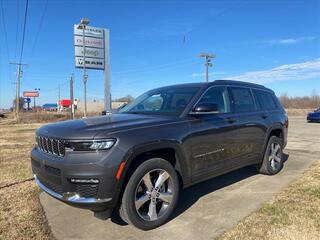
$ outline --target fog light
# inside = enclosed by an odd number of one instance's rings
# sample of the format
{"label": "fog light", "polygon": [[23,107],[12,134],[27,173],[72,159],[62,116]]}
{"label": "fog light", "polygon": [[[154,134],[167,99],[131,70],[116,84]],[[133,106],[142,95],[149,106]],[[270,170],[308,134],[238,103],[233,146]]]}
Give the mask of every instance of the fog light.
{"label": "fog light", "polygon": [[84,184],[82,183],[89,184],[97,184],[99,183],[99,179],[94,179],[92,178],[88,179],[84,179],[72,178],[71,177],[70,182],[75,183],[79,183]]}

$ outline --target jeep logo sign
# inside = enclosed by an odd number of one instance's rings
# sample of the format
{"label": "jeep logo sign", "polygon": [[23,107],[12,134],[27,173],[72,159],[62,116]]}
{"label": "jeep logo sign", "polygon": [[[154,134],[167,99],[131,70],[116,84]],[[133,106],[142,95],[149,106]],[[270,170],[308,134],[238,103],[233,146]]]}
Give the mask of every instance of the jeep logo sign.
{"label": "jeep logo sign", "polygon": [[[102,49],[86,47],[85,52],[86,50],[85,55],[87,59],[87,57],[92,58],[99,58],[103,59],[104,57],[104,50]],[[75,56],[82,57],[83,57],[83,47],[75,46]]]}

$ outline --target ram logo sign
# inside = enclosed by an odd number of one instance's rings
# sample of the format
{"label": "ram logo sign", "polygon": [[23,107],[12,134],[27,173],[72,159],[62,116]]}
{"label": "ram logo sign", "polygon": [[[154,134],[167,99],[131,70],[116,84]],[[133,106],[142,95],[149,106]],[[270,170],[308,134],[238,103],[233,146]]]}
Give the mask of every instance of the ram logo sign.
{"label": "ram logo sign", "polygon": [[[104,59],[88,58],[86,56],[86,68],[97,69],[104,69]],[[82,68],[83,66],[84,60],[83,62],[83,57],[75,57],[75,61],[76,67]]]}

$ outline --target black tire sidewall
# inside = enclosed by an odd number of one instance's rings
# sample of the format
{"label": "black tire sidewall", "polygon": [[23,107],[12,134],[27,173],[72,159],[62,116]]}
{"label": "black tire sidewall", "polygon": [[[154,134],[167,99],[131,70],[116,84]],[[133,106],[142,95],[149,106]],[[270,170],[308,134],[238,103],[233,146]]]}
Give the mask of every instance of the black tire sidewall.
{"label": "black tire sidewall", "polygon": [[[125,216],[128,221],[133,225],[143,230],[147,230],[152,229],[161,225],[167,221],[172,213],[177,203],[179,194],[179,180],[176,172],[172,165],[167,161],[163,159],[159,158],[154,158],[148,160],[140,165],[135,171],[129,180],[123,195],[122,203]],[[147,221],[141,218],[137,212],[135,206],[135,193],[137,185],[139,184],[143,176],[148,172],[155,169],[162,169],[168,172],[173,181],[173,185],[174,191],[173,199],[171,203],[163,216],[158,219],[154,221]]]}

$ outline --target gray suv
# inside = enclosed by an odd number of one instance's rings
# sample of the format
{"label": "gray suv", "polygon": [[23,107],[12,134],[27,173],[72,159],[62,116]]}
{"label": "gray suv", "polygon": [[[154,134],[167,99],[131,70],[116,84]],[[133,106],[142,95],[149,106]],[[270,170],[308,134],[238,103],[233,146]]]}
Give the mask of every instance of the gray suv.
{"label": "gray suv", "polygon": [[32,168],[36,182],[40,188],[55,198],[74,206],[90,209],[97,213],[101,212],[108,217],[115,209],[124,221],[144,230],[148,230],[159,226],[166,222],[176,207],[179,191],[194,184],[248,165],[255,165],[260,173],[271,175],[278,173],[283,167],[282,151],[287,142],[288,117],[273,91],[260,85],[227,80],[217,80],[210,83],[198,83],[169,86],[149,91],[139,97],[116,113],[98,117],[54,123],[39,128],[36,133],[36,144],[31,153]]}

